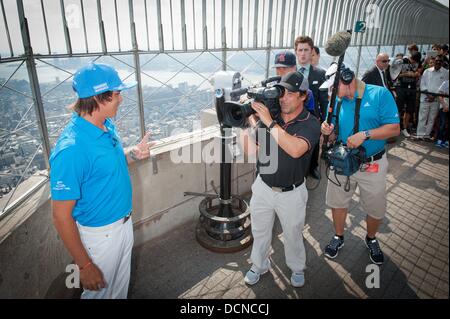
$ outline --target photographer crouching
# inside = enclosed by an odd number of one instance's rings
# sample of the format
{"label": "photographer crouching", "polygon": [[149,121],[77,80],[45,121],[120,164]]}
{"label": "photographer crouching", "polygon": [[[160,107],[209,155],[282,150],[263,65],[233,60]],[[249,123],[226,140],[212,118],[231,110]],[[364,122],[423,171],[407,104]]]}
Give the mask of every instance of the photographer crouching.
{"label": "photographer crouching", "polygon": [[[377,231],[386,213],[386,178],[388,166],[385,150],[386,139],[400,135],[399,117],[396,104],[391,94],[386,88],[368,84],[356,79],[353,71],[344,66],[340,71],[340,79],[337,91],[337,108],[333,110],[331,124],[323,122],[321,128],[322,134],[330,136],[330,140],[335,140],[340,146],[339,152],[328,151],[329,156],[339,157],[338,153],[344,151],[350,153],[358,148],[358,154],[364,154],[358,164],[356,169],[348,174],[342,174],[347,176],[349,184],[335,183],[329,178],[326,195],[326,204],[332,208],[332,214],[335,231],[335,235],[325,249],[325,256],[333,259],[337,257],[339,251],[344,245],[344,227],[349,205],[357,184],[360,190],[360,202],[363,208],[367,213],[367,235],[364,241],[369,250],[369,257],[372,262],[379,265],[383,263],[384,257],[376,237]],[[332,85],[334,81],[327,81],[325,85]]]}
{"label": "photographer crouching", "polygon": [[[266,273],[270,267],[269,257],[275,213],[279,218],[283,231],[286,262],[288,266],[292,271],[291,284],[295,287],[303,287],[305,280],[304,273],[306,258],[302,234],[305,218],[306,203],[308,196],[304,181],[307,173],[312,152],[319,140],[320,132],[320,125],[317,120],[304,106],[307,97],[308,81],[297,71],[285,74],[279,83],[275,85],[282,92],[279,97],[280,111],[273,119],[272,114],[264,104],[259,102],[252,102],[251,106],[259,119],[259,123],[255,124],[255,115],[250,116],[248,120],[259,128],[256,135],[256,142],[243,147],[247,153],[251,148],[259,153],[257,164],[258,175],[252,187],[252,197],[250,203],[252,225],[253,243],[251,255],[252,266],[245,276],[245,282],[250,285],[256,284],[260,280],[260,275]],[[269,160],[266,164],[261,162],[261,156],[268,156]],[[277,169],[267,169],[275,164]],[[276,148],[270,146],[275,144]]]}

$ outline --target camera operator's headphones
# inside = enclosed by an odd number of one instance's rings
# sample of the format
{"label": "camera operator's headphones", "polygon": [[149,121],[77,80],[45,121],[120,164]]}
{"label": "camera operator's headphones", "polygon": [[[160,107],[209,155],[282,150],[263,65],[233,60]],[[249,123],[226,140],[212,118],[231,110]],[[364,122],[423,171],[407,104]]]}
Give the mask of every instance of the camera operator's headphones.
{"label": "camera operator's headphones", "polygon": [[340,72],[340,78],[342,82],[346,85],[350,84],[353,80],[355,77],[355,73],[349,68],[342,64]]}
{"label": "camera operator's headphones", "polygon": [[[349,68],[345,66],[346,65],[342,63],[340,69],[340,80],[346,85],[350,84],[355,77],[355,73]],[[333,71],[331,66],[325,76],[327,81],[328,80],[333,77],[336,73],[336,71]],[[337,63],[333,61],[332,66],[335,65],[334,68],[337,69]]]}

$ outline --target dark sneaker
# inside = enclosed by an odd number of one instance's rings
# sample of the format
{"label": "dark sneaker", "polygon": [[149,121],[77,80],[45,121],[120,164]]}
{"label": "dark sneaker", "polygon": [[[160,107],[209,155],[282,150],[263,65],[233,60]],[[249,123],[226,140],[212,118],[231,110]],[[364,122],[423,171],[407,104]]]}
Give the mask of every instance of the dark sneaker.
{"label": "dark sneaker", "polygon": [[325,251],[325,256],[327,256],[329,258],[333,259],[336,257],[337,257],[339,249],[341,249],[344,245],[344,241],[339,238],[339,237],[335,235],[328,245],[326,246]]}
{"label": "dark sneaker", "polygon": [[383,253],[380,248],[378,241],[377,242],[377,239],[368,240],[366,237],[365,241],[367,248],[368,246],[370,259],[374,264],[381,265],[384,261],[384,257]]}

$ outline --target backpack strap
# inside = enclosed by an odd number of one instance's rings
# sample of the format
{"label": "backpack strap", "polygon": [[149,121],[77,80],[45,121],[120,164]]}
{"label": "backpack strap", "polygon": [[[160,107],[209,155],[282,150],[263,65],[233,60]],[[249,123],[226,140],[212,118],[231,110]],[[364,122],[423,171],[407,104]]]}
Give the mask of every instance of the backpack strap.
{"label": "backpack strap", "polygon": [[341,108],[343,101],[342,99],[339,99],[338,102],[336,109],[336,115],[332,115],[334,116],[336,120],[334,121],[336,122],[334,130],[336,135],[336,138],[338,138],[339,134],[339,116]]}
{"label": "backpack strap", "polygon": [[357,90],[358,96],[356,100],[355,111],[353,134],[355,134],[360,131],[359,130],[359,129],[360,109],[363,96],[365,89],[365,83],[359,80],[356,80]]}

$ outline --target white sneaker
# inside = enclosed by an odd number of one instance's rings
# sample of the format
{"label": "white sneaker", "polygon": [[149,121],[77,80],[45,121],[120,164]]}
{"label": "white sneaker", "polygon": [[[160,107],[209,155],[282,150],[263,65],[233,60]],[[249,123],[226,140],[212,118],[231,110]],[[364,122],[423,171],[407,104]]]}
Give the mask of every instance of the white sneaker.
{"label": "white sneaker", "polygon": [[259,280],[261,275],[262,275],[268,272],[268,270],[265,271],[261,273],[259,273],[251,267],[251,268],[246,274],[244,280],[245,283],[249,285],[252,285],[256,284]]}
{"label": "white sneaker", "polygon": [[411,136],[407,130],[408,129],[403,129],[402,132],[403,135],[408,138]]}
{"label": "white sneaker", "polygon": [[292,286],[299,288],[304,286],[305,282],[305,277],[303,272],[298,272],[300,273],[293,272],[291,276],[291,282]]}

